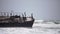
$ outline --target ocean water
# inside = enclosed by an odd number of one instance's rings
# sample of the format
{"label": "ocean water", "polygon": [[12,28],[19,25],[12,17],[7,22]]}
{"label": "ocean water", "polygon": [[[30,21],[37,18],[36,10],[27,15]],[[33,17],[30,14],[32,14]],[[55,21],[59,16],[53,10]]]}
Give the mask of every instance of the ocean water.
{"label": "ocean water", "polygon": [[36,22],[34,23],[32,28],[24,27],[13,27],[9,28],[11,27],[7,28],[9,27],[5,28],[7,27],[3,28],[0,28],[0,34],[60,34],[60,26],[59,28],[60,24],[44,24],[46,23],[43,24],[39,22]]}

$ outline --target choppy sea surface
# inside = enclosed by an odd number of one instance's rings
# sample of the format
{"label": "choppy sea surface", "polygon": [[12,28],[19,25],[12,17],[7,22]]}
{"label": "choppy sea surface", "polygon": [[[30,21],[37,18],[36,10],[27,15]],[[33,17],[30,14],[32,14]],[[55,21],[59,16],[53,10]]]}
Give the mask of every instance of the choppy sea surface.
{"label": "choppy sea surface", "polygon": [[[11,27],[7,28],[9,27],[5,28],[7,27],[3,28],[0,28],[0,34],[60,34],[60,24],[41,24],[40,22],[36,22],[34,23],[32,28],[24,27],[13,27],[9,28]],[[51,22],[50,21],[50,23],[51,23]]]}

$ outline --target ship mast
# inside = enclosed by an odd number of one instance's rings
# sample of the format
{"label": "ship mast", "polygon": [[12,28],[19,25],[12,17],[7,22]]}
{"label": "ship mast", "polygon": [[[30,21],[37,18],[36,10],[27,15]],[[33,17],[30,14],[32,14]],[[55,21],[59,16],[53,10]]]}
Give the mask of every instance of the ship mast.
{"label": "ship mast", "polygon": [[22,13],[23,20],[25,23],[26,17],[26,12],[23,13],[25,14]]}
{"label": "ship mast", "polygon": [[31,13],[31,18],[33,18],[33,13]]}
{"label": "ship mast", "polygon": [[24,17],[26,17],[26,12],[24,12]]}
{"label": "ship mast", "polygon": [[13,10],[11,10],[10,16],[14,15],[12,14]]}

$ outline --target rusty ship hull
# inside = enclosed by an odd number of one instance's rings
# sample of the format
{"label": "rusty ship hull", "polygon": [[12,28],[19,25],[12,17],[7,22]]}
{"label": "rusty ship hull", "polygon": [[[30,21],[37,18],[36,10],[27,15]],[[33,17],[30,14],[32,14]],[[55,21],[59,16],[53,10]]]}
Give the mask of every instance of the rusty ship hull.
{"label": "rusty ship hull", "polygon": [[[0,19],[0,27],[32,27],[34,22],[34,19],[30,17],[23,17],[23,20],[20,19],[21,17],[20,16],[13,16],[8,18],[3,18],[3,19]],[[27,18],[28,18],[28,19]],[[29,18],[30,18],[30,19]],[[29,20],[28,20],[29,19]]]}
{"label": "rusty ship hull", "polygon": [[33,22],[35,21],[30,21],[22,23],[15,22],[17,23],[0,23],[0,27],[32,27],[33,26]]}

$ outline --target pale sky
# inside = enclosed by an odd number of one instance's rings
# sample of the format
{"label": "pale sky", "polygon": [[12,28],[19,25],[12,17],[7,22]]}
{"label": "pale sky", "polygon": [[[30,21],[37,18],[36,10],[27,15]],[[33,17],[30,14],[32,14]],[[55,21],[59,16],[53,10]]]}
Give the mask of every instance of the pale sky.
{"label": "pale sky", "polygon": [[9,11],[14,10],[16,12],[27,12],[27,15],[31,15],[29,14],[33,13],[35,19],[39,19],[48,20],[46,19],[50,20],[48,19],[55,20],[60,20],[60,0],[0,0],[0,12],[3,11],[3,12],[6,11],[11,12]]}

